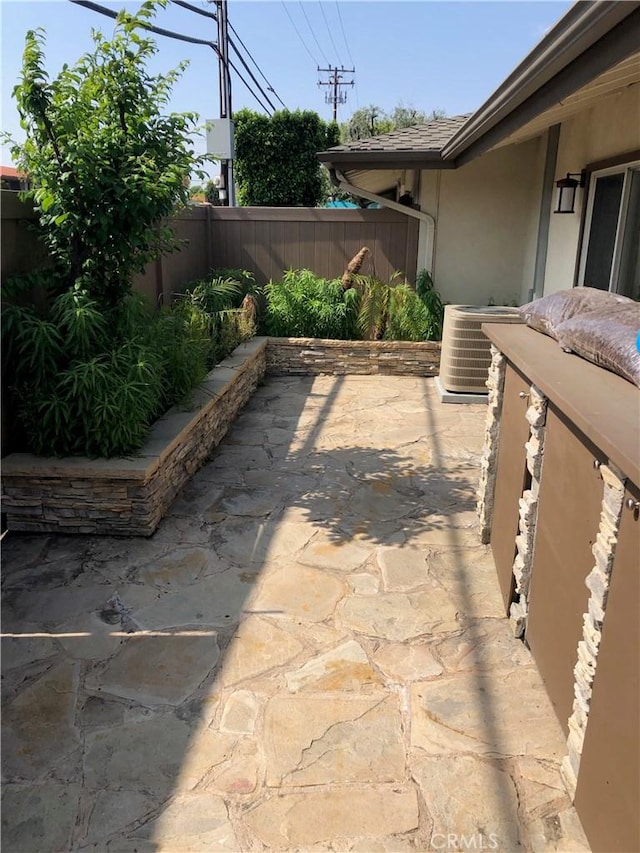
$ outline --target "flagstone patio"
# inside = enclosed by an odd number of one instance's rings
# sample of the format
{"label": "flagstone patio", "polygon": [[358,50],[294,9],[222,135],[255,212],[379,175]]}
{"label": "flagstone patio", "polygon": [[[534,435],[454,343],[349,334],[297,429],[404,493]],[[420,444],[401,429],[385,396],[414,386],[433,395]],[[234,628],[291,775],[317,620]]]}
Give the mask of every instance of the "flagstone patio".
{"label": "flagstone patio", "polygon": [[503,612],[490,550],[478,542],[475,496],[486,407],[440,405],[431,378],[362,376],[271,378],[254,395],[209,463],[191,480],[152,539],[8,535],[3,544],[3,853],[44,853],[73,850],[136,853],[192,851],[357,851],[361,853],[447,850],[588,851],[588,845],[558,775],[566,744],[529,652],[513,635]]}

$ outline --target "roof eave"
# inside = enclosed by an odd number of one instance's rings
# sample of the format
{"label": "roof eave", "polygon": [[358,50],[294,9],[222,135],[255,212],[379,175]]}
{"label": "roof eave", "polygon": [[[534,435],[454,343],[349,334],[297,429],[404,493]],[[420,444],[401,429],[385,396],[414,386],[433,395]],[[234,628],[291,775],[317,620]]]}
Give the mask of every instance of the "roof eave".
{"label": "roof eave", "polygon": [[431,169],[454,168],[456,164],[443,161],[440,150],[414,151],[416,150],[400,151],[358,151],[338,152],[330,150],[321,152],[317,155],[320,161],[329,168],[334,167],[341,169],[376,170],[416,168]]}
{"label": "roof eave", "polygon": [[442,152],[443,159],[455,159],[458,166],[483,153],[549,107],[636,51],[640,36],[640,0],[617,1],[577,2],[549,33],[470,119],[444,146]]}

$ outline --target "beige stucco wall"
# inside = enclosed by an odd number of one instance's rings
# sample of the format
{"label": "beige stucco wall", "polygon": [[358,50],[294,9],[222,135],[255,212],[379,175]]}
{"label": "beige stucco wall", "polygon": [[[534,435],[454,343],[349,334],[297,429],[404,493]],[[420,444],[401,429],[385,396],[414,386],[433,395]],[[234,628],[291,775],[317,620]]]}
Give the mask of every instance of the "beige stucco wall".
{"label": "beige stucco wall", "polygon": [[[544,159],[544,137],[490,152],[456,170],[422,171],[420,202],[422,210],[432,215],[436,221],[432,270],[435,283],[445,302],[481,305],[493,301],[497,304],[521,303],[532,285],[535,256],[535,242]],[[427,229],[422,228],[418,268],[427,251]]]}
{"label": "beige stucco wall", "polygon": [[[561,124],[556,173],[556,179],[569,172],[578,172],[590,164],[606,159],[623,155],[640,149],[640,85],[634,85],[619,93],[606,98],[597,106],[580,113]],[[578,190],[576,201],[576,212],[572,215],[551,215],[544,289],[545,294],[573,287],[578,257],[582,210],[587,201],[587,190]],[[554,192],[553,203],[555,207],[556,197]]]}

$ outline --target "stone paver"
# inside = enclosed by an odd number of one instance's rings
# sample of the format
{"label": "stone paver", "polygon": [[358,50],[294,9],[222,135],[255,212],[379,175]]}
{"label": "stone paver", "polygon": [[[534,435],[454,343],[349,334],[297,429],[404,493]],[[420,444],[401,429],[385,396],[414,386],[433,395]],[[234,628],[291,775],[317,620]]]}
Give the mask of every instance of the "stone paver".
{"label": "stone paver", "polygon": [[401,730],[401,715],[396,697],[379,696],[367,698],[334,695],[329,701],[323,696],[275,697],[269,701],[265,713],[264,737],[267,786],[278,788],[346,782],[392,782],[404,776],[405,753]]}
{"label": "stone paver", "polygon": [[7,853],[86,851],[118,853],[259,853],[271,850],[292,853],[427,853],[434,850],[589,851],[558,770],[566,745],[529,653],[513,636],[503,610],[490,551],[480,544],[474,505],[486,408],[441,405],[430,378],[361,377],[271,378],[258,390],[208,464],[192,478],[151,540],[9,535],[3,544],[3,761],[2,844]]}
{"label": "stone paver", "polygon": [[133,636],[110,660],[104,668],[96,668],[85,680],[86,689],[94,693],[101,692],[131,700],[145,706],[160,704],[179,705],[189,697],[215,666],[219,657],[218,639],[214,636],[178,636],[174,635],[154,636]]}

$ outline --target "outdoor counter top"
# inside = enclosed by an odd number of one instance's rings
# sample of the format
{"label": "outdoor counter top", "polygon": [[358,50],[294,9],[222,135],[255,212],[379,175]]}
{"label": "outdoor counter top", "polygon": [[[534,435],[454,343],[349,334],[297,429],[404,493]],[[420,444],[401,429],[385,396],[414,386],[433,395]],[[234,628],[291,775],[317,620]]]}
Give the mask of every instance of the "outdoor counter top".
{"label": "outdoor counter top", "polygon": [[543,393],[558,409],[636,485],[640,485],[640,390],[627,380],[574,354],[563,351],[556,340],[524,325],[498,324],[483,324],[482,329],[494,345],[502,352],[509,362]]}

